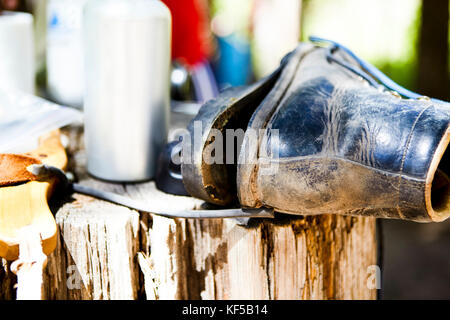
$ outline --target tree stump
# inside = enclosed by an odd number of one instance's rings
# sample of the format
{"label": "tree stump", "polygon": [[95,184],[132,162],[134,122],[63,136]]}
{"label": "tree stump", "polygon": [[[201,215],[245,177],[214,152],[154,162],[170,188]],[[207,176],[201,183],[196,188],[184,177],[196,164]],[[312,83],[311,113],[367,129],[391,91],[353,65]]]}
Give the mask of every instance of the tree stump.
{"label": "tree stump", "polygon": [[292,219],[281,217],[274,221],[256,221],[248,227],[238,226],[234,220],[188,221],[183,220],[171,221],[157,217],[153,219],[153,231],[158,230],[151,238],[153,252],[149,263],[156,277],[157,298],[166,299],[359,299],[372,299],[376,297],[376,291],[370,281],[371,272],[369,267],[376,264],[375,252],[374,221],[369,218],[356,218],[327,215],[314,217]]}
{"label": "tree stump", "polygon": [[[377,253],[375,222],[373,218],[327,215],[310,217],[277,215],[275,219],[251,220],[248,226],[240,226],[234,219],[193,220],[165,218],[135,211],[85,196],[75,194],[68,198],[61,199],[52,204],[59,229],[58,247],[48,258],[44,279],[44,296],[48,299],[309,299],[376,299],[376,282],[375,269]],[[81,127],[72,127],[64,131],[68,138],[69,168],[81,183],[146,201],[162,208],[171,209],[191,209],[201,207],[202,201],[188,197],[173,196],[157,190],[153,182],[137,184],[114,184],[97,181],[87,175],[85,168],[85,158]],[[13,285],[16,280],[6,263],[0,270],[1,287],[0,298],[11,299],[15,297]]]}

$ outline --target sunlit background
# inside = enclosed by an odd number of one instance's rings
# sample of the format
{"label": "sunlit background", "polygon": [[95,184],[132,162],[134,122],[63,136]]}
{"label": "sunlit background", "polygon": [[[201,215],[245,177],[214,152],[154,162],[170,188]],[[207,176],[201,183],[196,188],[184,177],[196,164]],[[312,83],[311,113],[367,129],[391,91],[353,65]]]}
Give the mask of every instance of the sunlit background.
{"label": "sunlit background", "polygon": [[408,87],[414,87],[415,83],[417,60],[417,38],[420,25],[420,12],[421,2],[417,0],[387,0],[369,1],[347,0],[336,1],[326,0],[304,1],[302,32],[302,40],[306,40],[311,35],[319,35],[342,43],[353,50],[359,55],[382,69],[397,81]]}

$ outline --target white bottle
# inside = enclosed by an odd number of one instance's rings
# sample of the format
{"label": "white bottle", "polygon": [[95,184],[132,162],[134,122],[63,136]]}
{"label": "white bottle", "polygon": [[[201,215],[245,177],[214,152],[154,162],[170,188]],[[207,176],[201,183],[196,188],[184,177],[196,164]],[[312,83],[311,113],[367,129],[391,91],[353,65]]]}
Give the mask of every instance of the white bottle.
{"label": "white bottle", "polygon": [[84,103],[85,133],[88,172],[99,178],[112,181],[144,181],[154,177],[157,158],[167,139],[169,119],[169,101],[170,81],[169,77],[171,56],[171,18],[169,9],[159,0],[90,0],[85,7],[83,25],[84,38],[86,87]]}
{"label": "white bottle", "polygon": [[50,96],[59,103],[77,107],[81,107],[83,103],[84,87],[83,59],[82,38],[82,18],[83,8],[87,0],[48,0],[47,9],[47,53],[46,57],[47,71],[47,85]]}

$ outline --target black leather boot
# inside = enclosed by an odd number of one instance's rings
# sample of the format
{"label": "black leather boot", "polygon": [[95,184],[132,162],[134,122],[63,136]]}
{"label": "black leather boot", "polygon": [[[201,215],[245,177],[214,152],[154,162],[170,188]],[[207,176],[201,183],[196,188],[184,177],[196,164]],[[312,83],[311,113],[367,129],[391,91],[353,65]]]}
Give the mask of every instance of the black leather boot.
{"label": "black leather boot", "polygon": [[[219,205],[239,204],[245,208],[269,207],[283,213],[305,215],[330,213],[404,219],[424,222],[445,220],[450,214],[450,151],[446,151],[450,138],[450,104],[425,97],[418,98],[400,87],[400,93],[415,98],[401,98],[399,94],[386,88],[392,85],[389,79],[378,77],[386,86],[381,85],[366,71],[374,71],[347,50],[336,45],[327,48],[301,43],[298,48],[283,60],[280,67],[271,75],[250,87],[228,90],[217,99],[204,105],[189,127],[192,150],[189,160],[182,163],[183,181],[187,191],[194,196]],[[245,133],[242,144],[237,143],[235,161],[226,161],[228,151],[223,150],[222,161],[211,162],[211,158],[217,158],[217,149],[212,154],[210,146],[217,140],[217,132],[222,133],[224,146],[229,144],[225,129],[243,129]],[[195,125],[201,128],[201,138],[195,141]],[[262,129],[264,134],[254,135]]]}

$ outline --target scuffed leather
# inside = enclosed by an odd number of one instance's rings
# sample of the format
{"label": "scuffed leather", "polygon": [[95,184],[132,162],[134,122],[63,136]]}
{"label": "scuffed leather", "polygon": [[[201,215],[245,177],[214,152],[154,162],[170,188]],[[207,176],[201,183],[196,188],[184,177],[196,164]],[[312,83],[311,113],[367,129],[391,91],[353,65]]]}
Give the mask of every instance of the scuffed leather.
{"label": "scuffed leather", "polygon": [[[396,218],[418,221],[433,221],[425,202],[426,179],[429,174],[432,158],[449,127],[450,119],[450,104],[425,99],[421,100],[403,99],[386,90],[381,92],[346,69],[326,60],[326,49],[302,44],[284,62],[277,81],[253,113],[246,127],[254,129],[277,129],[279,134],[275,137],[268,132],[259,140],[257,148],[251,148],[247,133],[240,149],[240,157],[252,150],[256,163],[241,163],[233,167],[226,167],[227,172],[236,170],[237,197],[243,207],[271,207],[280,212],[305,215],[331,213]],[[183,181],[188,188],[206,189],[199,172],[193,176],[183,171]],[[226,204],[235,199],[232,183],[227,182],[230,192],[219,201],[202,195],[198,192],[193,195],[215,204]],[[221,111],[213,101],[202,108],[197,119],[201,119],[202,112],[217,112],[222,115],[229,108],[221,103]],[[260,163],[276,165],[278,169],[275,174],[262,174]],[[344,53],[338,53],[339,57],[356,66],[355,61]]]}

